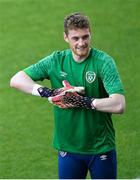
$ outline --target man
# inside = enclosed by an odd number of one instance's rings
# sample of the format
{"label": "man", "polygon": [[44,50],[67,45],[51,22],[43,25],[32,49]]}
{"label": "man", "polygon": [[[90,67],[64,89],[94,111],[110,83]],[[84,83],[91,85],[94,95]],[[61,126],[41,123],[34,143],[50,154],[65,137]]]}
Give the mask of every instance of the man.
{"label": "man", "polygon": [[[112,113],[121,114],[124,112],[125,106],[125,100],[123,87],[114,61],[109,55],[104,52],[91,47],[91,31],[89,21],[87,17],[80,13],[73,13],[65,18],[64,23],[64,40],[69,44],[70,49],[62,51],[56,51],[35,64],[30,66],[14,75],[11,80],[10,85],[24,92],[48,98],[54,105],[55,126],[54,139],[54,146],[58,151],[58,163],[59,179],[85,179],[88,171],[89,170],[92,179],[115,179],[117,176],[117,166],[115,142],[115,132],[113,126],[111,115]],[[36,84],[36,81],[44,80],[49,79],[51,83],[52,89]],[[85,95],[82,94],[83,88],[84,87]],[[63,82],[64,87],[61,86]]]}

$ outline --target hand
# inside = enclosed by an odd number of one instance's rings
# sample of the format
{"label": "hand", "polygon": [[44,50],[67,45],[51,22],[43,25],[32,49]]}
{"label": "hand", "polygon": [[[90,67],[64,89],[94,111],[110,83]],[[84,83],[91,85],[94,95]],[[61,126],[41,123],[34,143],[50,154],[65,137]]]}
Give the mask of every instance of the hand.
{"label": "hand", "polygon": [[93,104],[94,98],[88,97],[86,97],[82,96],[75,92],[67,92],[63,95],[57,95],[53,97],[48,98],[49,101],[55,105],[61,108],[82,108],[91,109],[95,109],[94,105]]}
{"label": "hand", "polygon": [[65,79],[62,83],[64,87],[63,88],[55,89],[50,89],[46,87],[42,87],[38,88],[38,91],[42,98],[43,97],[47,97],[45,98],[53,97],[58,95],[63,96],[61,95],[65,95],[66,92],[77,92],[83,94],[84,92],[84,87],[77,87],[71,86]]}
{"label": "hand", "polygon": [[55,89],[53,92],[52,96],[51,97],[59,95],[60,96],[64,95],[68,92],[72,92],[72,93],[76,92],[80,94],[84,94],[86,92],[84,90],[86,89],[83,87],[77,86],[79,87],[73,86],[72,86],[68,83],[69,82],[65,80],[63,81],[62,82],[62,83],[64,87],[59,89]]}

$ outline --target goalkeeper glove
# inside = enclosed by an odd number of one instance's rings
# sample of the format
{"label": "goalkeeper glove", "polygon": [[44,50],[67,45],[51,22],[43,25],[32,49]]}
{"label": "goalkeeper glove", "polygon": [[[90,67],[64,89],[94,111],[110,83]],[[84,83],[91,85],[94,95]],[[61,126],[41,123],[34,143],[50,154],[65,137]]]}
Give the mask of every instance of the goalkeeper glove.
{"label": "goalkeeper glove", "polygon": [[59,106],[61,108],[82,108],[91,109],[95,109],[94,102],[93,104],[94,98],[88,97],[86,97],[82,96],[75,92],[74,93],[70,92],[66,92],[65,95],[57,95],[53,97],[49,97],[48,100],[55,105]]}
{"label": "goalkeeper glove", "polygon": [[50,89],[46,87],[39,87],[37,90],[41,97],[45,97],[47,98],[59,95],[60,96],[65,95],[66,92],[73,92],[84,93],[84,87],[77,87],[71,86],[65,79],[62,83],[64,87],[62,88],[54,89]]}

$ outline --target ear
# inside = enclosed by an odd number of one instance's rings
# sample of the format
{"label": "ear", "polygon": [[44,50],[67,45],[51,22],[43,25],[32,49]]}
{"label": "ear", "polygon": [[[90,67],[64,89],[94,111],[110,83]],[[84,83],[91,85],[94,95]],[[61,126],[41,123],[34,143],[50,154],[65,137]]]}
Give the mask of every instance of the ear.
{"label": "ear", "polygon": [[64,34],[64,39],[68,44],[69,42],[68,37],[64,31],[63,36]]}

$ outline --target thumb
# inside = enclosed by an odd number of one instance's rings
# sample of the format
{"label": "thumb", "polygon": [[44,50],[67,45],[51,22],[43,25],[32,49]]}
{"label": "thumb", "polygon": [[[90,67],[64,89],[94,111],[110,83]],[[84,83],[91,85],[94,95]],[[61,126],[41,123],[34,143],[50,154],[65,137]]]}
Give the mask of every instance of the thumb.
{"label": "thumb", "polygon": [[61,95],[57,95],[55,96],[47,98],[49,99],[47,100],[51,103],[58,102],[62,100],[62,96]]}
{"label": "thumb", "polygon": [[62,83],[65,88],[72,88],[74,87],[70,85],[68,81],[64,80],[63,79]]}

